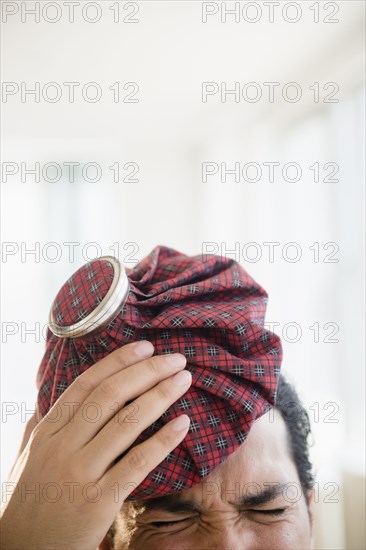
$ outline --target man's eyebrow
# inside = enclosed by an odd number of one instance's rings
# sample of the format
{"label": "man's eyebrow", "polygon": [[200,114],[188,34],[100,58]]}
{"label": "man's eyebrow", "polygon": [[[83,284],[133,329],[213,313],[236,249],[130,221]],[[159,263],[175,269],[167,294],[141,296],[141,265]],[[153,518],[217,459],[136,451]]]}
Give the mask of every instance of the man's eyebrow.
{"label": "man's eyebrow", "polygon": [[203,509],[198,503],[193,500],[179,500],[176,496],[172,495],[167,496],[154,498],[144,501],[144,505],[145,511],[157,510],[158,511],[165,511],[175,513],[188,512],[192,512],[201,513]]}
{"label": "man's eyebrow", "polygon": [[[181,500],[173,495],[167,495],[169,496],[158,497],[145,500],[143,504],[144,504],[145,511],[164,511],[174,513],[180,513],[189,512],[202,513],[205,509],[194,500]],[[280,484],[269,484],[263,489],[241,497],[235,501],[227,501],[231,504],[238,508],[247,508],[259,506],[267,503],[281,495],[286,487],[286,484]]]}
{"label": "man's eyebrow", "polygon": [[238,503],[231,503],[237,506],[242,507],[249,508],[259,506],[267,503],[275,499],[277,496],[281,495],[286,487],[286,484],[269,484],[262,490],[260,490],[251,494],[245,495],[240,498]]}

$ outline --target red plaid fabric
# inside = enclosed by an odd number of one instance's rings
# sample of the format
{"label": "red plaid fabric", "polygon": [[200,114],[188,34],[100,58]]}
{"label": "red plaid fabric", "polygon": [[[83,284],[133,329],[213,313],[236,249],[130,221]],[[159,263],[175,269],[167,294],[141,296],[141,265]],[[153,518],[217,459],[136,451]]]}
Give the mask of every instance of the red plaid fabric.
{"label": "red plaid fabric", "polygon": [[[38,404],[41,414],[45,414],[77,376],[115,349],[130,342],[146,339],[154,344],[155,354],[182,353],[187,357],[187,368],[192,374],[192,386],[167,411],[137,438],[133,446],[149,438],[171,419],[183,413],[189,414],[191,421],[187,436],[145,479],[129,496],[129,500],[150,498],[177,492],[198,484],[244,442],[254,421],[274,405],[282,358],[280,338],[263,327],[268,295],[235,260],[213,255],[190,257],[166,247],[158,246],[129,273],[130,289],[127,301],[112,322],[97,334],[75,339],[57,337],[48,331],[46,351],[37,374]],[[60,321],[67,323],[76,321],[90,312],[94,304],[101,300],[108,290],[112,274],[92,261],[79,271],[66,283],[57,296],[55,305]]]}
{"label": "red plaid fabric", "polygon": [[74,274],[68,280],[59,291],[52,305],[52,312],[56,323],[61,326],[70,326],[82,320],[96,308],[108,292],[114,277],[114,271],[112,265],[104,261],[95,260],[85,265]]}

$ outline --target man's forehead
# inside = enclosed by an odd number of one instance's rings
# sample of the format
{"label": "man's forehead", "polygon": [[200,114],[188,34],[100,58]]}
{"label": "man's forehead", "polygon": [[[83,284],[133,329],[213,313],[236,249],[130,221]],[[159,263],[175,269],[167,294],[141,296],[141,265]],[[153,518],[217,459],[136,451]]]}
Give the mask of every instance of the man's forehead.
{"label": "man's forehead", "polygon": [[200,492],[205,483],[226,484],[230,485],[238,482],[246,484],[255,482],[259,484],[270,481],[275,481],[277,477],[281,477],[282,471],[288,469],[291,463],[294,471],[296,469],[289,451],[287,429],[282,414],[275,410],[264,415],[254,423],[245,442],[217,468],[198,485],[182,492],[190,495]]}
{"label": "man's forehead", "polygon": [[281,414],[275,410],[262,416],[253,426],[245,442],[222,464],[218,467],[198,485],[174,494],[135,502],[135,507],[141,510],[162,509],[169,509],[173,510],[176,505],[195,502],[200,505],[215,501],[238,501],[241,494],[254,492],[274,491],[284,484],[294,480],[294,475],[297,479],[296,468],[289,451],[286,426]]}

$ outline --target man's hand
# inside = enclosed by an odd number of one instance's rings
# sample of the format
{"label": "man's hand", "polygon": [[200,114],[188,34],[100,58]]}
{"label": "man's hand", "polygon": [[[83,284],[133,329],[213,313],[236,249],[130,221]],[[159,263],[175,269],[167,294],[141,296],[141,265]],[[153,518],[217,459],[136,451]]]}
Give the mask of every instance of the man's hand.
{"label": "man's hand", "polygon": [[[177,354],[152,357],[153,347],[149,342],[136,342],[117,350],[91,367],[73,382],[39,423],[33,417],[27,426],[19,456],[12,470],[8,486],[14,487],[6,503],[2,518],[2,543],[5,550],[18,549],[95,549],[103,539],[126,498],[166,456],[184,439],[189,427],[189,417],[183,415],[167,424],[146,441],[128,450],[138,436],[187,391],[191,383],[191,374],[184,367],[186,363],[184,356]],[[174,375],[181,380],[179,386],[174,383]],[[114,464],[115,459],[126,451],[123,458]]]}

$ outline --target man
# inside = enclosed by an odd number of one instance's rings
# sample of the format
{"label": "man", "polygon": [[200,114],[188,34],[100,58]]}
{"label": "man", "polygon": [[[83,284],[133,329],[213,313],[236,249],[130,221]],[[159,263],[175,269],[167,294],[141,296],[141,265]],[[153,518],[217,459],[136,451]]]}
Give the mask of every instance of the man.
{"label": "man", "polygon": [[[46,351],[37,376],[38,390],[37,417],[29,423],[18,459],[11,474],[3,520],[4,548],[80,549],[110,548],[151,549],[238,548],[311,548],[311,468],[307,459],[307,422],[295,395],[279,377],[282,354],[280,339],[263,326],[268,294],[235,261],[217,256],[190,257],[165,247],[157,247],[126,276],[116,260],[108,257],[89,262],[75,273],[59,291],[52,308]],[[295,403],[295,415],[288,415],[289,400]],[[270,416],[278,391],[277,412]],[[106,534],[117,515],[118,519]]]}
{"label": "man", "polygon": [[[183,393],[188,385],[172,386],[171,371],[181,373],[182,366],[168,367],[167,357],[158,356],[140,361],[142,355],[152,355],[141,342],[117,350],[89,369],[74,381],[40,422],[34,416],[28,423],[18,458],[9,478],[14,490],[9,492],[2,520],[2,547],[7,550],[95,549],[98,545],[100,550],[198,550],[217,547],[223,550],[286,549],[312,549],[312,493],[313,479],[308,454],[307,438],[310,432],[308,418],[293,389],[282,377],[279,382],[275,414],[267,413],[254,423],[246,441],[200,484],[175,494],[141,501],[124,501],[128,495],[186,434],[188,425],[173,432],[169,424],[143,443],[131,450],[115,466],[109,457],[116,455],[116,440],[120,449],[129,446],[129,441]],[[89,403],[101,403],[103,411],[111,410],[105,404],[114,400],[122,388],[124,403],[138,393],[137,423],[126,423],[129,413],[124,414],[121,422],[114,422],[114,416],[100,429],[105,419],[89,424],[79,413]],[[78,403],[71,417],[69,403]],[[103,535],[116,516],[116,520],[107,535]],[[141,386],[153,388],[142,393]]]}
{"label": "man", "polygon": [[313,548],[313,476],[308,454],[308,439],[310,428],[307,413],[302,407],[295,389],[281,375],[277,395],[277,402],[275,410],[262,416],[253,426],[245,443],[199,485],[175,495],[146,500],[126,502],[101,546],[101,550],[201,550],[217,548],[225,550],[286,549],[296,550]]}

